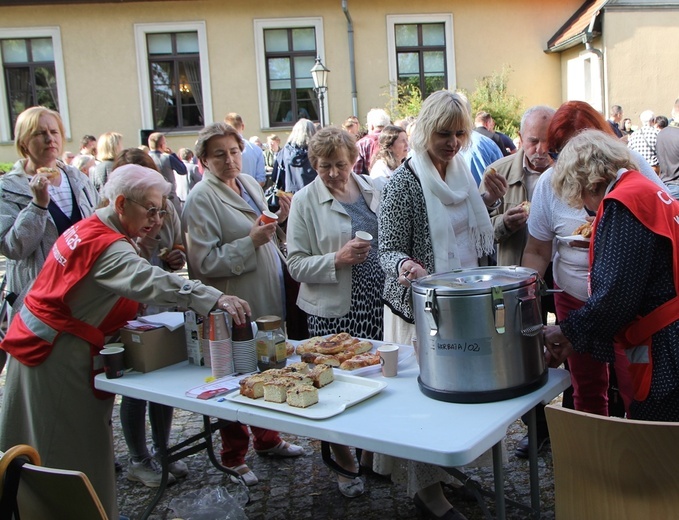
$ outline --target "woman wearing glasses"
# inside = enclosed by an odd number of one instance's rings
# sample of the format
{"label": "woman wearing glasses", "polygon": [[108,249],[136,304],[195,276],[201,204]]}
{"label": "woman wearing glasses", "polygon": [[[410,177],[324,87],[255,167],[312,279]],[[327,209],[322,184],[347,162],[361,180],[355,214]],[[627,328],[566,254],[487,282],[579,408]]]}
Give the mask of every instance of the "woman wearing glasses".
{"label": "woman wearing glasses", "polygon": [[237,323],[243,323],[250,312],[247,302],[196,281],[189,280],[151,265],[140,256],[134,241],[149,234],[158,223],[162,207],[171,187],[158,172],[136,165],[126,165],[113,171],[103,193],[111,203],[68,229],[59,237],[27,296],[21,310],[15,317],[0,347],[10,354],[3,404],[0,414],[0,450],[5,451],[13,445],[28,444],[36,448],[46,466],[82,471],[89,477],[110,518],[118,518],[113,446],[110,423],[114,395],[94,390],[93,376],[102,370],[99,350],[108,338],[137,314],[138,303],[185,306],[203,315],[218,308],[230,313]]}
{"label": "woman wearing glasses", "polygon": [[[129,455],[126,474],[127,480],[139,482],[148,487],[159,487],[162,476],[162,469],[156,456],[161,444],[169,439],[173,417],[173,407],[149,402],[148,413],[152,439],[152,450],[148,450],[146,434],[146,419],[147,401],[122,395],[120,406],[120,420]],[[147,210],[147,216],[156,222],[153,227],[145,236],[137,238],[136,243],[140,250],[140,255],[152,264],[170,272],[181,269],[185,264],[182,242],[181,225],[174,205],[165,201],[163,209],[153,207]],[[155,162],[147,153],[137,148],[128,148],[118,153],[112,165],[113,170],[126,164],[137,164],[158,171]],[[168,484],[172,484],[175,480],[188,476],[188,467],[183,461],[179,460],[169,464]],[[175,306],[170,307],[153,305],[147,305],[139,314],[146,315],[154,314],[168,310],[175,310]]]}
{"label": "woman wearing glasses", "polygon": [[[195,149],[196,156],[205,168],[203,179],[189,192],[182,214],[182,225],[187,253],[189,275],[229,293],[246,297],[251,306],[253,319],[266,315],[284,316],[283,266],[276,239],[277,223],[261,223],[262,212],[267,209],[262,188],[254,178],[241,172],[241,155],[244,145],[237,131],[230,124],[216,123],[204,128],[199,134]],[[224,465],[238,472],[248,486],[256,484],[259,480],[244,462],[249,443],[248,426],[231,422],[227,427],[220,429],[222,440],[221,460]],[[255,450],[260,453],[289,457],[300,456],[303,452],[302,448],[282,440],[276,431],[252,427]],[[278,223],[287,218],[290,206],[289,198],[281,196]]]}

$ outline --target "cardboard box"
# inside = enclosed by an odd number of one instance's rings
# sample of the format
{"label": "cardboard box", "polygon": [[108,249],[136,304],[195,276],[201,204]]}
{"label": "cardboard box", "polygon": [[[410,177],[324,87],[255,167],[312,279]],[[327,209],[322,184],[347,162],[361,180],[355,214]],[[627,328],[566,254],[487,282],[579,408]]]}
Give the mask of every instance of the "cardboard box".
{"label": "cardboard box", "polygon": [[125,364],[127,368],[132,368],[136,371],[145,373],[187,360],[187,352],[185,339],[184,326],[172,331],[164,327],[154,329],[148,330],[133,330],[125,328],[120,329],[121,340],[125,345]]}
{"label": "cardboard box", "polygon": [[188,360],[190,364],[211,367],[209,349],[205,349],[209,340],[203,339],[204,333],[204,326],[207,318],[194,312],[189,310],[184,313],[185,338]]}

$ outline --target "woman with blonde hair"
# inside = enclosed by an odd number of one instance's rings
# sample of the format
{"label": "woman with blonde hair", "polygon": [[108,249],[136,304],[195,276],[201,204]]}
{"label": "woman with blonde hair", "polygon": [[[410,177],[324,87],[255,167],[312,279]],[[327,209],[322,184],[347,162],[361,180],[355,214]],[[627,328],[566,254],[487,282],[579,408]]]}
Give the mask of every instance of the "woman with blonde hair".
{"label": "woman with blonde hair", "polygon": [[[276,189],[291,193],[295,193],[314,180],[318,175],[308,159],[308,145],[316,130],[314,123],[307,119],[300,119],[294,126],[286,143],[277,156],[273,166],[272,180]],[[269,201],[269,205],[272,210],[278,208],[277,197]]]}
{"label": "woman with blonde hair", "polygon": [[18,298],[12,306],[12,315],[18,311],[24,292],[40,271],[55,241],[71,225],[92,214],[99,202],[99,197],[88,178],[77,169],[64,163],[60,159],[65,138],[64,127],[59,113],[43,107],[38,106],[27,109],[18,116],[15,128],[15,147],[21,158],[14,165],[11,171],[0,178],[0,253],[7,258],[7,290]]}
{"label": "woman with blonde hair", "polygon": [[96,158],[98,162],[92,173],[92,181],[96,189],[100,191],[106,183],[113,168],[113,164],[116,156],[122,148],[122,134],[115,132],[107,132],[100,136],[97,143],[97,153]]}
{"label": "woman with blonde hair", "polygon": [[554,365],[561,362],[573,353],[587,353],[603,363],[616,361],[616,351],[623,351],[630,363],[628,371],[633,387],[633,398],[629,408],[629,418],[653,421],[679,421],[679,323],[676,319],[679,309],[679,272],[677,256],[679,249],[679,233],[675,219],[679,211],[679,203],[653,181],[642,174],[626,146],[613,136],[598,130],[586,130],[572,138],[561,150],[551,179],[554,192],[571,207],[582,208],[596,214],[589,250],[589,271],[590,295],[582,307],[571,312],[556,326],[546,328],[545,339]]}
{"label": "woman with blonde hair", "polygon": [[[430,95],[424,102],[410,141],[412,153],[383,189],[379,216],[379,260],[386,276],[383,295],[384,307],[384,341],[411,345],[415,332],[411,281],[431,274],[446,272],[454,269],[478,267],[484,257],[493,251],[493,231],[488,212],[507,191],[506,180],[500,176],[485,176],[485,192],[481,196],[467,163],[459,152],[471,142],[472,122],[464,100],[458,95],[442,89]],[[454,508],[443,494],[441,482],[452,482],[452,477],[443,469],[430,464],[399,460],[391,468],[392,460],[375,456],[375,470],[382,474],[391,473],[393,481],[407,484],[408,492],[418,509],[430,517],[462,520],[466,518]]]}

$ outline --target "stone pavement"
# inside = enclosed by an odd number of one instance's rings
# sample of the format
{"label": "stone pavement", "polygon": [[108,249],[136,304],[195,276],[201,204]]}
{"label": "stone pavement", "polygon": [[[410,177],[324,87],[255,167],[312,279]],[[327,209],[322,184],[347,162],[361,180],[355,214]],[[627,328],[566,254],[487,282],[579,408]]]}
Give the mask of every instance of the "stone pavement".
{"label": "stone pavement", "polygon": [[[354,519],[375,520],[420,518],[410,499],[406,496],[404,487],[395,485],[385,478],[374,476],[366,477],[366,494],[355,499],[347,499],[339,493],[334,477],[321,461],[319,441],[283,434],[282,438],[305,447],[305,455],[298,458],[284,459],[259,456],[251,448],[245,460],[259,478],[260,483],[250,488],[250,503],[244,508],[249,520]],[[185,458],[190,471],[189,476],[170,487],[150,518],[156,520],[176,518],[167,506],[173,498],[208,487],[224,486],[231,493],[238,492],[238,486],[212,466],[205,452]],[[507,497],[529,505],[530,501],[528,462],[513,456],[514,445],[525,435],[525,427],[518,421],[509,428],[506,443],[508,451],[508,462],[505,466],[505,483]],[[124,470],[118,476],[118,494],[121,513],[138,519],[153,494],[152,490],[138,483],[127,481]],[[542,513],[541,518],[554,519],[553,473],[551,453],[547,451],[539,456],[539,472],[541,485]],[[200,431],[202,424],[202,416],[175,409],[171,443],[177,442]],[[116,453],[121,462],[125,462],[126,450],[118,419],[118,406],[113,418]],[[483,519],[481,509],[474,503],[457,501],[455,505],[471,520]],[[493,488],[492,468],[470,469],[469,474],[488,488]],[[507,519],[514,520],[530,518],[528,514],[507,504]],[[219,438],[216,434],[213,439],[218,454]],[[454,501],[453,495],[448,492],[450,501]],[[493,512],[491,499],[488,505]],[[451,424],[451,435],[455,427]]]}
{"label": "stone pavement", "polygon": [[[304,447],[306,453],[299,458],[285,459],[259,456],[251,448],[245,460],[259,478],[260,483],[250,488],[250,502],[244,509],[249,520],[325,520],[344,519],[377,520],[421,518],[402,486],[394,485],[387,479],[375,476],[366,476],[366,493],[355,499],[347,499],[339,493],[334,475],[323,464],[320,454],[320,442],[313,439],[283,434],[284,439]],[[230,482],[229,478],[212,466],[205,451],[184,458],[189,468],[189,476],[168,488],[150,518],[154,520],[170,520],[176,518],[169,506],[171,500],[202,489],[223,486],[231,493],[237,493],[239,486]],[[508,428],[506,443],[508,461],[505,467],[505,485],[507,498],[530,504],[528,461],[513,456],[514,446],[525,435],[526,429],[518,420]],[[134,519],[139,519],[156,491],[136,482],[128,481],[124,469],[117,477],[120,512]],[[542,512],[541,518],[554,520],[554,495],[551,451],[539,454],[539,472],[541,488]],[[202,426],[202,415],[175,409],[170,445],[200,432]],[[116,400],[112,422],[116,457],[126,468],[127,452],[119,421],[120,396]],[[471,520],[483,519],[482,511],[475,503],[455,501],[451,492],[447,491],[450,501]],[[493,483],[492,468],[474,468],[466,472],[490,490]],[[528,519],[528,514],[507,503],[507,518],[511,520]],[[0,407],[5,381],[4,372],[0,377]],[[215,451],[219,453],[219,436],[213,435]],[[0,276],[4,275],[4,258],[0,257]],[[488,500],[489,508],[493,513],[492,500]],[[451,425],[451,436],[455,431],[455,425]],[[147,423],[148,438],[150,443],[150,431]]]}

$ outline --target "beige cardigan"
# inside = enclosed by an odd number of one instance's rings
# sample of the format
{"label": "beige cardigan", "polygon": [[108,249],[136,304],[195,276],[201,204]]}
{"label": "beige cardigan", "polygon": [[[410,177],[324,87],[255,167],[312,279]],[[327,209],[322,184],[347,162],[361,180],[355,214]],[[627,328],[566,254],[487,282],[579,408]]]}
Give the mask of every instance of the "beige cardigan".
{"label": "beige cardigan", "polygon": [[[314,181],[295,194],[292,203],[287,229],[288,250],[287,265],[291,276],[301,283],[297,303],[298,307],[309,314],[329,318],[337,318],[345,315],[349,312],[351,304],[352,272],[351,265],[337,269],[335,265],[335,253],[352,238],[352,220],[341,204],[332,195],[319,176]],[[379,200],[370,178],[352,173],[369,208],[376,213]]]}
{"label": "beige cardigan", "polygon": [[[284,316],[282,279],[278,276],[281,263],[274,242],[255,248],[249,233],[257,218],[256,213],[245,200],[209,171],[205,171],[203,180],[189,192],[182,214],[182,229],[186,246],[189,275],[228,294],[237,296],[248,301],[253,313],[253,320],[263,315]],[[255,179],[242,173],[238,178],[260,209],[266,209],[262,189]]]}

